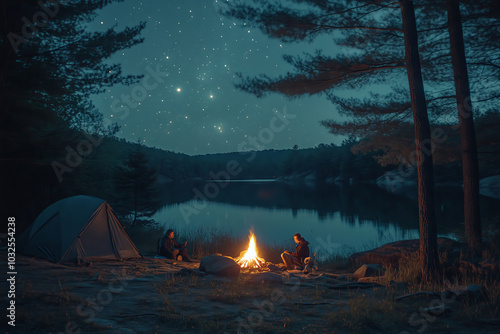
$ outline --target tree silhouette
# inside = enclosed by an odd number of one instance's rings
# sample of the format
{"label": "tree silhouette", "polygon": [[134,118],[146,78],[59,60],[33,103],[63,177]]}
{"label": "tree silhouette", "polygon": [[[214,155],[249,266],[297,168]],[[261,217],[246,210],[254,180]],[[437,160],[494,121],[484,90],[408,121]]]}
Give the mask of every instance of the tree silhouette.
{"label": "tree silhouette", "polygon": [[450,39],[450,44],[458,109],[461,140],[462,156],[462,165],[464,192],[464,216],[466,236],[471,247],[476,248],[481,244],[482,240],[481,225],[479,203],[479,173],[476,137],[472,110],[470,89],[462,27],[460,9],[458,0],[447,0],[448,20],[448,27]]}
{"label": "tree silhouette", "polygon": [[[57,178],[51,165],[54,161],[65,162],[71,150],[75,151],[82,140],[87,140],[82,130],[93,136],[113,135],[117,130],[116,125],[104,123],[102,115],[90,101],[90,95],[99,93],[116,84],[131,84],[141,77],[122,75],[120,65],[106,62],[115,52],[134,46],[143,40],[139,35],[145,23],[119,31],[115,27],[102,32],[89,32],[86,25],[95,19],[98,10],[116,1],[100,1],[96,0],[67,2],[26,0],[8,0],[0,2],[0,100],[2,120],[0,127],[2,181],[2,203],[0,211],[5,215],[15,215],[19,220],[31,222],[43,208],[62,197],[72,195],[75,190],[68,189],[66,184]],[[33,203],[27,211],[26,202]]]}
{"label": "tree silhouette", "polygon": [[425,144],[431,142],[431,136],[424,90],[422,74],[421,73],[416,22],[412,0],[401,0],[400,2],[405,39],[406,61],[415,129],[416,157],[416,161],[418,177],[418,197],[419,219],[420,243],[420,254],[421,270],[422,276],[425,281],[436,281],[438,278],[437,232],[434,205],[434,189],[432,151],[426,151]]}
{"label": "tree silhouette", "polygon": [[146,217],[150,217],[159,209],[159,191],[155,186],[155,182],[158,174],[156,169],[150,167],[148,159],[140,142],[138,142],[135,149],[129,156],[122,166],[119,166],[114,174],[113,181],[113,206],[118,213],[122,216],[132,215],[134,225],[139,218]]}

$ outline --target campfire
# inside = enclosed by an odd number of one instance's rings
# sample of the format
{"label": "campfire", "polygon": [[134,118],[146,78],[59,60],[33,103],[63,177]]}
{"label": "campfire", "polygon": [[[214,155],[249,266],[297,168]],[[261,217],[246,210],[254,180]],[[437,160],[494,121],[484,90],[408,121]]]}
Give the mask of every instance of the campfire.
{"label": "campfire", "polygon": [[246,268],[250,269],[263,267],[266,261],[258,256],[257,251],[255,236],[251,231],[249,238],[250,238],[249,245],[247,250],[241,252],[239,257],[235,258],[235,261],[239,264],[241,268]]}

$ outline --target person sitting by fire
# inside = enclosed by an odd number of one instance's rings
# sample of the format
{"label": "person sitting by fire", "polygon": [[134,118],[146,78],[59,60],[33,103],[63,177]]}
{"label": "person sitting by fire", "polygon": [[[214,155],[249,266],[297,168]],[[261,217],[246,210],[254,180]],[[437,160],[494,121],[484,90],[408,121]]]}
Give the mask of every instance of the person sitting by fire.
{"label": "person sitting by fire", "polygon": [[172,229],[168,229],[164,237],[160,241],[159,250],[159,254],[168,258],[180,261],[192,262],[190,258],[187,253],[186,244],[187,246],[187,241],[182,244],[177,243],[177,242],[174,238],[174,232]]}
{"label": "person sitting by fire", "polygon": [[308,243],[298,232],[294,236],[294,240],[297,244],[296,251],[292,253],[286,250],[280,255],[287,269],[291,270],[292,269],[298,269],[302,270],[304,266],[304,261],[309,255],[309,250]]}

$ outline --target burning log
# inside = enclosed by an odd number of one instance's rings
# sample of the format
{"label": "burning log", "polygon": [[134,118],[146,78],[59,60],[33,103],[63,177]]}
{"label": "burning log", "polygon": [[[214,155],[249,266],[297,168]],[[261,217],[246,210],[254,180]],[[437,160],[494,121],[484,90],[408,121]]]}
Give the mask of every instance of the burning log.
{"label": "burning log", "polygon": [[256,241],[255,240],[255,236],[251,231],[249,238],[250,238],[249,245],[247,250],[240,253],[240,256],[234,259],[240,266],[242,268],[252,269],[256,268],[260,268],[264,266],[266,262],[264,259],[259,257],[257,253]]}

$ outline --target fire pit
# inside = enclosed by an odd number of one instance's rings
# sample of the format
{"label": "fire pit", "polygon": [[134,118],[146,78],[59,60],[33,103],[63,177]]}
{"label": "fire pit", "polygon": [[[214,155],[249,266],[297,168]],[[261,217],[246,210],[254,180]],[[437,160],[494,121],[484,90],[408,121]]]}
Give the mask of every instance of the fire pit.
{"label": "fire pit", "polygon": [[248,269],[257,269],[265,267],[266,261],[258,256],[257,252],[256,241],[255,235],[250,231],[249,240],[250,238],[248,249],[240,253],[240,256],[234,259],[240,266],[241,268]]}

